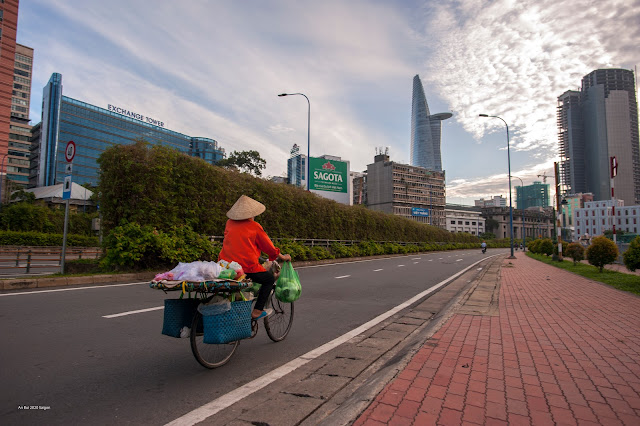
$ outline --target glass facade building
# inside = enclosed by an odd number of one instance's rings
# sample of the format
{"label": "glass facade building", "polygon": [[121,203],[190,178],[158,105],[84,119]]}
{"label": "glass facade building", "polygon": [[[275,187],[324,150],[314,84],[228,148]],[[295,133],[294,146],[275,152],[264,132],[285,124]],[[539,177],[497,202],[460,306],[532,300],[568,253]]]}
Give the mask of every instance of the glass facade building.
{"label": "glass facade building", "polygon": [[450,113],[443,113],[431,115],[429,109],[423,87],[419,75],[416,75],[413,80],[412,106],[411,125],[411,140],[410,161],[411,165],[420,167],[436,171],[442,171],[441,146],[441,121],[451,117]]}
{"label": "glass facade building", "polygon": [[516,186],[516,208],[521,210],[532,207],[547,207],[550,205],[549,196],[549,184],[544,184],[541,182],[533,182],[533,185],[521,186]]}
{"label": "glass facade building", "polygon": [[170,147],[191,156],[199,157],[212,164],[224,158],[225,152],[214,139],[189,136],[121,114],[76,100],[62,95],[62,75],[54,73],[44,90],[40,144],[32,148],[30,159],[29,187],[51,186],[63,182],[67,163],[65,156],[65,149],[68,142],[73,141],[76,146],[76,153],[73,162],[72,178],[74,183],[97,185],[99,169],[97,161],[101,153],[111,146],[131,144],[139,138],[151,144]]}
{"label": "glass facade building", "polygon": [[625,205],[640,205],[640,143],[638,121],[638,112],[634,71],[622,69],[598,69],[583,77],[580,92],[574,91],[566,92],[558,98],[557,120],[561,161],[561,182],[565,193],[592,192],[596,201],[611,199],[610,157],[616,157],[618,164],[618,173],[614,180],[615,198],[624,200]]}
{"label": "glass facade building", "polygon": [[287,164],[287,177],[289,184],[297,186],[306,189],[307,182],[306,177],[307,166],[306,165],[307,160],[307,156],[302,154],[297,154],[288,159]]}

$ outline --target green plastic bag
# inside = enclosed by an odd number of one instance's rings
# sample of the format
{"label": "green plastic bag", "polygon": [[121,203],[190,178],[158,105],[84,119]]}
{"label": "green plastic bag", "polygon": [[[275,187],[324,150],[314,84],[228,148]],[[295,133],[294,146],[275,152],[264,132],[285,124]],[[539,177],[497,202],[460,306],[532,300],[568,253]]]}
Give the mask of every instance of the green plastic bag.
{"label": "green plastic bag", "polygon": [[276,283],[275,290],[275,295],[277,299],[285,303],[292,303],[300,297],[301,291],[301,284],[297,273],[293,268],[291,262],[285,262],[280,273],[280,275]]}

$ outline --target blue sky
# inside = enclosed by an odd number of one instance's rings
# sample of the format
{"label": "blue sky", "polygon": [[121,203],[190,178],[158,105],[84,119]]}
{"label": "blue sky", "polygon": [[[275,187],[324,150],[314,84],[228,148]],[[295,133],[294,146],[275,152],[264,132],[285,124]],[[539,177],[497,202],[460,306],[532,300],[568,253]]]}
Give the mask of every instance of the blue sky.
{"label": "blue sky", "polygon": [[447,178],[447,202],[473,204],[474,199],[508,194],[506,133],[503,121],[477,117],[481,112],[502,117],[509,125],[512,174],[530,185],[541,174],[552,176],[553,161],[557,161],[557,132],[555,120],[557,97],[567,90],[579,90],[581,78],[595,69],[610,67],[632,69],[640,62],[640,0],[567,0],[337,1],[279,0],[216,1],[24,0],[20,4],[17,42],[34,48],[31,114],[32,125],[40,121],[42,89],[54,71],[63,74],[64,95],[105,108],[110,103],[165,122],[165,127],[188,135],[214,138],[227,150],[257,150],[267,162],[266,175],[284,175],[291,147],[295,142],[307,153],[307,102],[302,96],[276,97],[281,92],[303,92],[311,101],[311,156],[336,155],[351,162],[351,170],[362,171],[372,162],[377,147],[388,147],[392,161],[409,163],[412,78],[420,74],[431,113],[453,111],[453,118],[443,122],[442,159]]}

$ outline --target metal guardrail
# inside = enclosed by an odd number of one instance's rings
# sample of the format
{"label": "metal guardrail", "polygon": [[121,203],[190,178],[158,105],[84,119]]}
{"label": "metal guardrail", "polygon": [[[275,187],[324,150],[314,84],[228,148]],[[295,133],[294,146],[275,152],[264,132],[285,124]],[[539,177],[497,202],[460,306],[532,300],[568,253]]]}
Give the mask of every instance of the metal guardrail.
{"label": "metal guardrail", "polygon": [[[318,246],[323,247],[330,248],[333,243],[338,243],[347,246],[357,245],[363,242],[368,243],[376,243],[382,245],[386,243],[391,243],[404,246],[409,245],[420,245],[426,242],[415,242],[393,241],[381,241],[359,240],[343,240],[321,239],[311,239],[289,238],[273,238],[273,242],[280,241],[291,241],[300,243],[308,247]],[[222,242],[224,238],[223,236],[210,236],[211,241]],[[428,242],[429,244],[444,245],[456,242]]]}
{"label": "metal guardrail", "polygon": [[[62,247],[2,247],[0,250],[0,270],[7,270],[24,269],[26,274],[31,273],[33,269],[60,267],[62,260]],[[98,259],[102,253],[102,250],[97,248],[75,248],[71,247],[66,250],[65,260],[86,259]]]}

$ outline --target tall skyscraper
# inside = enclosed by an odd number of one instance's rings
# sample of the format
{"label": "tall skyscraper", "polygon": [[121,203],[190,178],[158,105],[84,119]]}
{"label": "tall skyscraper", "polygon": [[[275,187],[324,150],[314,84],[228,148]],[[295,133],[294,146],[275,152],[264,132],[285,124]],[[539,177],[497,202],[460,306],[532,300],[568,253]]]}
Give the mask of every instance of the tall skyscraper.
{"label": "tall skyscraper", "polygon": [[441,121],[451,117],[452,113],[442,113],[431,115],[430,114],[423,86],[418,74],[413,78],[411,129],[411,148],[410,161],[411,165],[417,166],[436,171],[442,171],[441,150]]}
{"label": "tall skyscraper", "polygon": [[544,184],[541,182],[533,182],[533,184],[525,186],[516,186],[516,191],[517,199],[516,203],[517,209],[525,209],[531,207],[547,207],[550,205],[549,200],[549,184]]}
{"label": "tall skyscraper", "polygon": [[[6,158],[8,151],[11,115],[12,109],[12,88],[13,84],[15,59],[19,1],[17,0],[5,0],[0,3],[0,117],[0,178],[1,178],[6,171]],[[0,179],[0,184],[4,186],[4,179]]]}
{"label": "tall skyscraper", "polygon": [[27,186],[29,173],[29,152],[32,127],[29,123],[29,114],[32,76],[33,49],[16,43],[11,110],[11,118],[8,149],[6,179],[12,183],[10,190]]}
{"label": "tall skyscraper", "polygon": [[606,200],[611,198],[610,158],[616,156],[618,162],[617,175],[614,181],[615,197],[624,200],[625,205],[640,205],[640,147],[637,104],[633,71],[621,69],[602,69],[594,71],[583,77],[580,92],[567,91],[558,98],[558,110],[557,114],[561,162],[561,182],[565,187],[567,193],[592,192],[595,200]]}

